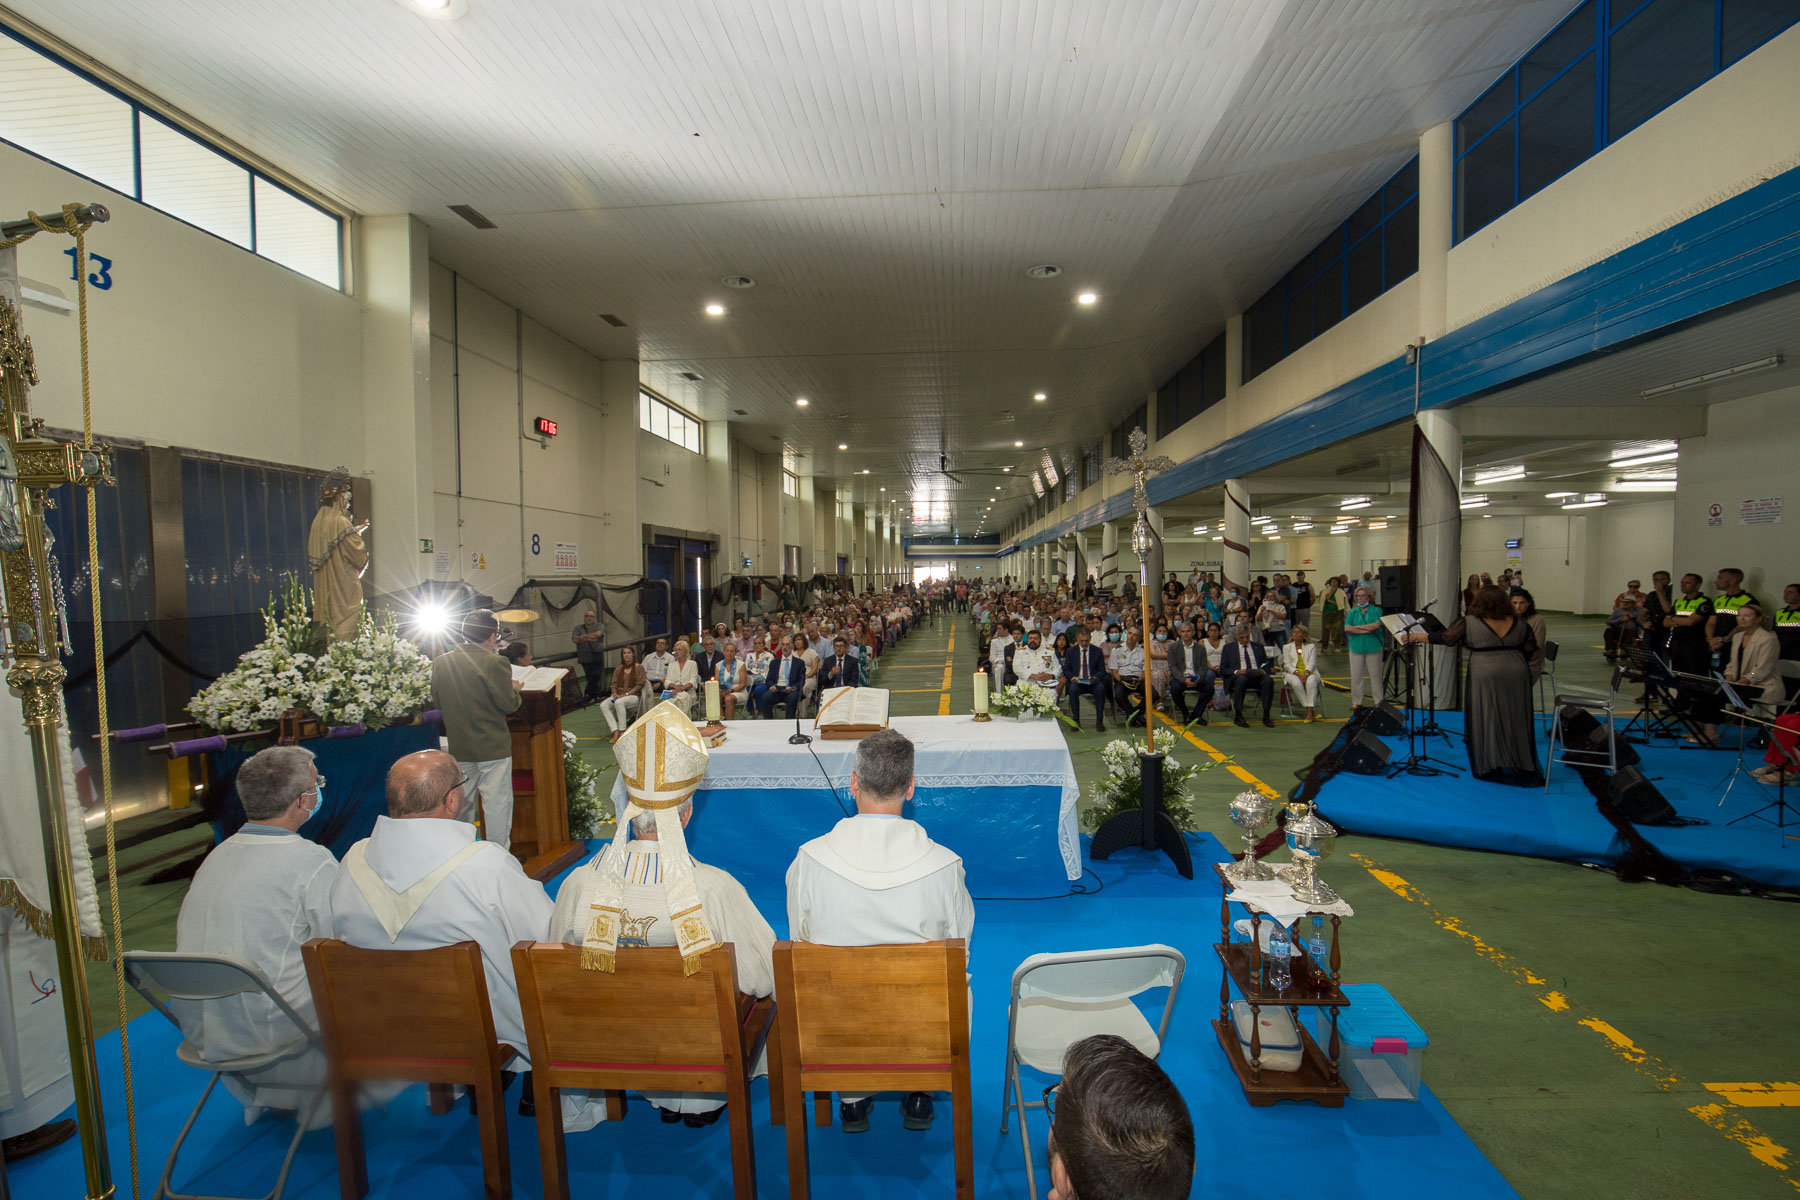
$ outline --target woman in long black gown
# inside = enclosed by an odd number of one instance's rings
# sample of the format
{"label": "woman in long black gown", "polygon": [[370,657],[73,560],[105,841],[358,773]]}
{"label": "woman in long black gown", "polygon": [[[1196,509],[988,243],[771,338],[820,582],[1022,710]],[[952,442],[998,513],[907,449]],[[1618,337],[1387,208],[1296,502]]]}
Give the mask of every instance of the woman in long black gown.
{"label": "woman in long black gown", "polygon": [[1412,640],[1448,645],[1464,645],[1470,651],[1465,690],[1465,736],[1472,773],[1481,780],[1524,787],[1542,787],[1544,780],[1536,755],[1530,660],[1538,648],[1530,626],[1515,613],[1505,590],[1490,583],[1478,589],[1462,617],[1440,634],[1414,634]]}

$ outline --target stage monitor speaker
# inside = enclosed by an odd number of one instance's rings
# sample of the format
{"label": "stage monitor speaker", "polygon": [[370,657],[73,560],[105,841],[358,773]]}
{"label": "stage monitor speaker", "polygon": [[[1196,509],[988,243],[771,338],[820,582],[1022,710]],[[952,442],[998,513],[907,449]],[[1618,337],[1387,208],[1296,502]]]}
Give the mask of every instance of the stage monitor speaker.
{"label": "stage monitor speaker", "polygon": [[1350,773],[1362,775],[1377,775],[1385,771],[1391,752],[1386,743],[1365,728],[1360,730],[1345,750],[1341,762],[1342,769]]}
{"label": "stage monitor speaker", "polygon": [[[1562,743],[1570,750],[1592,755],[1592,759],[1578,764],[1605,767],[1606,728],[1591,711],[1571,705],[1565,705],[1559,715]],[[1635,747],[1623,735],[1615,733],[1615,764],[1618,769],[1637,764],[1641,759]]]}
{"label": "stage monitor speaker", "polygon": [[1378,606],[1385,610],[1398,610],[1406,603],[1405,594],[1411,584],[1411,571],[1408,565],[1398,564],[1379,567],[1378,578],[1379,595],[1377,599]]}
{"label": "stage monitor speaker", "polygon": [[1363,728],[1370,732],[1379,736],[1400,736],[1406,734],[1406,726],[1404,714],[1390,702],[1383,701],[1379,706],[1369,712],[1363,721]]}
{"label": "stage monitor speaker", "polygon": [[1609,795],[1620,813],[1632,823],[1646,825],[1663,825],[1675,823],[1679,815],[1651,781],[1636,766],[1622,766],[1609,780]]}

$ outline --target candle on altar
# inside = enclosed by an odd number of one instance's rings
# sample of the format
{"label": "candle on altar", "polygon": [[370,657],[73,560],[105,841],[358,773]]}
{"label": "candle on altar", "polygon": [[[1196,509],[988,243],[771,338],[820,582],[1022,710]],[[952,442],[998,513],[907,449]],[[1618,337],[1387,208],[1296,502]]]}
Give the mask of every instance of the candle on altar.
{"label": "candle on altar", "polygon": [[720,721],[721,707],[719,682],[715,679],[706,681],[705,688],[705,713],[708,723],[716,723]]}
{"label": "candle on altar", "polygon": [[974,709],[975,713],[986,714],[989,710],[989,675],[985,672],[977,672],[974,676]]}

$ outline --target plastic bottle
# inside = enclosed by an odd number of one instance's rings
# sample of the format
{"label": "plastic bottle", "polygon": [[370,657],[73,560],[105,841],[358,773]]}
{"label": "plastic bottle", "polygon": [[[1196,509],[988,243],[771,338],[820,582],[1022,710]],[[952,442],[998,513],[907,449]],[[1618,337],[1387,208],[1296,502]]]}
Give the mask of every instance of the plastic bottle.
{"label": "plastic bottle", "polygon": [[1268,989],[1274,991],[1285,991],[1292,983],[1290,957],[1292,946],[1292,933],[1278,922],[1272,922],[1269,939],[1268,968]]}
{"label": "plastic bottle", "polygon": [[1329,962],[1330,942],[1324,917],[1316,913],[1310,916],[1310,927],[1306,935],[1306,948],[1311,960],[1309,972],[1309,979],[1313,986],[1325,988],[1330,986],[1330,967]]}

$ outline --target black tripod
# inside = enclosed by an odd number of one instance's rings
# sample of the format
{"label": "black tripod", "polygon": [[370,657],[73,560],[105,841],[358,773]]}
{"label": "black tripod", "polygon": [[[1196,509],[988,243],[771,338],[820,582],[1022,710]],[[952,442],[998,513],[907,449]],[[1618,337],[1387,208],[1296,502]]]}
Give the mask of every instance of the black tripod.
{"label": "black tripod", "polygon": [[[1423,777],[1461,774],[1461,769],[1430,756],[1424,743],[1433,732],[1449,742],[1449,734],[1432,720],[1420,721],[1417,705],[1417,687],[1416,652],[1420,644],[1408,640],[1401,642],[1405,655],[1407,730],[1407,753],[1388,768],[1389,779],[1401,774]],[[1415,628],[1431,633],[1426,621],[1443,626],[1428,614],[1421,617],[1419,624],[1408,628],[1409,635]],[[1427,705],[1435,704],[1435,686],[1428,669],[1427,680]]]}
{"label": "black tripod", "polygon": [[1090,858],[1097,861],[1103,860],[1116,851],[1135,844],[1145,850],[1160,850],[1167,854],[1182,877],[1192,880],[1193,870],[1189,848],[1179,829],[1162,805],[1164,753],[1151,754],[1140,752],[1140,805],[1137,810],[1120,812],[1107,819],[1094,834],[1090,846]]}

